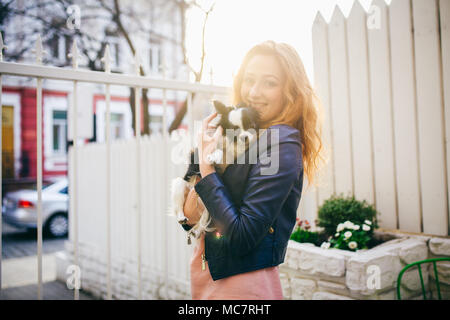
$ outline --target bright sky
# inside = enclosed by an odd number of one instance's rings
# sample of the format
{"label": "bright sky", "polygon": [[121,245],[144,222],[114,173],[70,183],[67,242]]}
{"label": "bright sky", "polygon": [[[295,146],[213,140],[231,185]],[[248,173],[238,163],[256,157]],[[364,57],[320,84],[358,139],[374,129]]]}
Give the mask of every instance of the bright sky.
{"label": "bright sky", "polygon": [[[237,70],[245,53],[254,45],[268,39],[290,44],[296,49],[302,59],[311,82],[313,82],[312,25],[317,12],[320,11],[327,22],[331,19],[335,5],[339,6],[346,17],[349,13],[355,0],[201,0],[197,1],[205,8],[209,8],[214,1],[216,4],[208,20],[205,38],[206,58],[206,64],[202,82],[210,84],[210,71],[212,66],[214,84],[232,86],[232,76]],[[192,65],[198,70],[201,45],[201,31],[204,14],[198,9],[192,9],[188,16],[187,45]],[[366,12],[370,9],[371,0],[359,0]]]}

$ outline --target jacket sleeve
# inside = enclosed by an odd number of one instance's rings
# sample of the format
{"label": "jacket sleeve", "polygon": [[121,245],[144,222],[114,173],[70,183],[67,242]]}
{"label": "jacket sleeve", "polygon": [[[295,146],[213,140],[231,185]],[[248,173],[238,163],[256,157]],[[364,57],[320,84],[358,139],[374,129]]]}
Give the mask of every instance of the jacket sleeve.
{"label": "jacket sleeve", "polygon": [[[270,145],[258,155],[256,164],[252,164],[244,192],[242,203],[240,209],[234,204],[230,195],[220,176],[215,172],[206,176],[196,184],[195,188],[209,212],[214,224],[222,234],[227,246],[233,255],[244,255],[256,247],[264,237],[279,214],[284,203],[298,178],[303,167],[300,140],[298,136],[298,129],[287,136],[280,135],[279,143]],[[266,164],[261,159],[270,159],[274,162],[275,156],[278,160],[278,169],[275,173],[267,174],[264,170],[271,166],[271,162]]]}

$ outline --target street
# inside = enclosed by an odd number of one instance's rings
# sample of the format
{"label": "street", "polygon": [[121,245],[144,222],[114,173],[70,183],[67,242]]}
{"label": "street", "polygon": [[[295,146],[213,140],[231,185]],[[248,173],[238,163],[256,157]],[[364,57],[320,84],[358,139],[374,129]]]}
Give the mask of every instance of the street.
{"label": "street", "polygon": [[[0,300],[32,300],[37,299],[37,233],[13,227],[3,222],[2,225],[2,286],[0,292]],[[43,299],[48,300],[72,300],[74,297],[74,291],[68,289],[65,283],[56,280],[56,265],[54,255],[55,252],[64,250],[64,242],[68,238],[53,238],[43,237],[42,263],[43,280]],[[80,290],[80,300],[91,300],[96,299]]]}
{"label": "street", "polygon": [[[33,256],[37,254],[37,232],[29,232],[25,229],[19,229],[2,222],[2,259],[19,258],[29,256]],[[43,254],[48,254],[63,250],[64,248],[64,242],[68,238],[62,238],[56,239],[43,237]]]}

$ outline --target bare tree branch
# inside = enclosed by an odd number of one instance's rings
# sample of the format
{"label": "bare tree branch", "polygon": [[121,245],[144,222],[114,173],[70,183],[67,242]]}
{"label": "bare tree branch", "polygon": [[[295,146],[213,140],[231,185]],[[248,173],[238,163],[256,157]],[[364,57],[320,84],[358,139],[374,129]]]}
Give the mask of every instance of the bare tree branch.
{"label": "bare tree branch", "polygon": [[[209,15],[213,10],[215,5],[215,1],[207,11],[199,5],[195,1],[189,2],[182,0],[177,0],[176,2],[180,11],[180,16],[182,24],[182,33],[181,46],[184,59],[184,62],[193,73],[195,77],[195,82],[200,82],[202,78],[204,67],[204,62],[206,54],[205,45],[205,36],[206,26]],[[191,6],[195,6],[204,12],[205,15],[202,26],[201,47],[202,52],[200,60],[200,68],[198,72],[193,68],[189,62],[185,41],[186,41],[186,10]],[[176,114],[174,119],[169,127],[169,133],[177,129],[183,120],[187,112],[187,102],[186,100]],[[192,100],[195,96],[195,94],[192,94]]]}
{"label": "bare tree branch", "polygon": [[[175,6],[179,12],[181,24],[181,39],[176,39],[172,37],[160,34],[149,28],[142,22],[143,14],[131,8],[122,7],[119,0],[106,1],[98,0],[96,1],[84,1],[81,5],[87,14],[81,16],[83,23],[94,22],[99,20],[112,22],[108,25],[115,27],[127,44],[134,56],[137,49],[130,35],[136,30],[147,35],[149,40],[156,37],[165,41],[169,41],[180,46],[184,63],[195,76],[195,82],[201,82],[206,54],[205,45],[205,35],[207,22],[209,15],[213,10],[214,4],[208,9],[204,9],[194,1],[182,0],[176,0],[158,3],[168,10],[168,6]],[[80,5],[80,1],[70,0],[61,0],[26,2],[24,8],[13,8],[14,0],[0,2],[0,23],[12,16],[21,16],[36,22],[42,30],[31,29],[33,34],[20,34],[14,35],[13,39],[21,43],[20,49],[14,52],[6,51],[4,56],[16,60],[21,59],[34,45],[34,41],[27,41],[38,33],[43,33],[43,41],[48,41],[57,35],[76,39],[80,42],[79,51],[86,59],[86,65],[89,69],[97,71],[104,70],[101,61],[107,42],[107,28],[100,33],[93,33],[88,30],[77,29],[73,30],[66,28],[66,23],[69,16],[67,10],[70,5],[76,4]],[[197,71],[190,63],[186,46],[186,11],[193,6],[203,11],[204,17],[201,34],[202,39],[201,48],[200,67]],[[144,108],[144,134],[149,133],[149,120],[147,91],[145,88],[142,92],[142,97]],[[186,101],[170,126],[169,131],[176,129],[184,118],[186,111]],[[134,90],[130,87],[130,101],[134,99]],[[50,14],[37,14],[36,10],[42,10]],[[140,66],[140,75],[145,76],[144,68]],[[63,62],[54,60],[55,65]],[[134,115],[134,102],[131,106]],[[135,130],[134,117],[133,115],[133,129]],[[130,29],[132,25],[136,29]],[[68,65],[68,61],[62,64]]]}

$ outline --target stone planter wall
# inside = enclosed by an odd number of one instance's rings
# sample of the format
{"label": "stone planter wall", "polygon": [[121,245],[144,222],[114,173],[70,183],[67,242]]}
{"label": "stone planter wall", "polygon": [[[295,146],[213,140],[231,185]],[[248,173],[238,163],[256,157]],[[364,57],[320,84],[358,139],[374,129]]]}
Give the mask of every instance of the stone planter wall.
{"label": "stone planter wall", "polygon": [[[88,292],[98,298],[107,299],[107,291],[106,272],[107,268],[105,251],[101,251],[94,247],[84,243],[79,243],[79,264],[81,271],[81,286],[83,290]],[[166,279],[162,270],[158,270],[142,263],[141,268],[141,273],[142,299],[146,300],[175,299],[179,300],[190,299],[190,283],[169,277],[167,280],[168,286],[164,286]],[[112,257],[111,262],[111,285],[112,299],[125,300],[133,300],[138,299],[137,266],[136,261],[129,261]],[[56,253],[57,278],[59,281],[66,282],[69,276],[66,272],[69,265],[73,264],[73,259],[74,255],[73,246],[70,241],[65,241],[65,250]]]}
{"label": "stone planter wall", "polygon": [[[396,299],[396,283],[399,272],[408,263],[429,258],[450,256],[450,239],[433,237],[396,235],[376,232],[376,237],[387,239],[391,239],[372,249],[363,251],[353,252],[335,249],[322,249],[311,244],[289,241],[285,262],[280,267],[280,275],[285,299],[325,300],[330,299],[383,299],[392,300]],[[81,284],[83,289],[100,298],[106,299],[106,255],[88,244],[79,243],[79,263],[81,270]],[[171,278],[167,279],[168,291],[164,290],[164,273],[142,264],[142,299],[190,299],[190,283]],[[112,258],[112,287],[113,299],[137,299],[138,295],[136,261],[119,260]],[[402,282],[402,299],[422,299],[421,290],[417,268],[413,268],[404,274]],[[69,275],[66,274],[67,266],[73,263],[73,248],[70,242],[66,241],[65,250],[56,254],[57,278],[65,283]],[[441,291],[444,299],[450,299],[450,262],[439,262],[438,269]],[[379,289],[368,288],[367,280],[374,275],[373,271],[367,273],[369,266],[378,266],[380,273]],[[435,288],[432,264],[428,264],[422,270],[427,287]],[[376,281],[370,284],[377,285]]]}
{"label": "stone planter wall", "polygon": [[[354,252],[336,249],[323,249],[312,244],[289,241],[285,262],[280,267],[280,273],[285,299],[319,300],[362,299],[373,299],[392,300],[397,299],[396,287],[398,274],[406,264],[429,258],[450,256],[450,239],[433,237],[390,234],[376,232],[375,236],[380,238],[387,237],[394,238],[371,249]],[[401,291],[402,299],[423,299],[417,267],[413,267],[403,274]],[[440,285],[443,299],[450,299],[450,262],[439,262],[437,266]],[[426,288],[435,288],[433,266],[432,264],[423,264],[422,271]]]}

